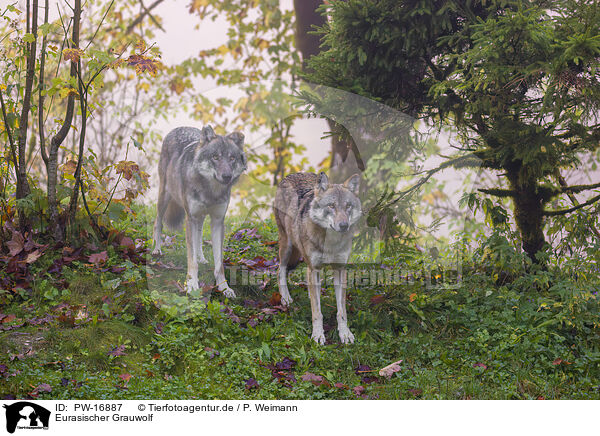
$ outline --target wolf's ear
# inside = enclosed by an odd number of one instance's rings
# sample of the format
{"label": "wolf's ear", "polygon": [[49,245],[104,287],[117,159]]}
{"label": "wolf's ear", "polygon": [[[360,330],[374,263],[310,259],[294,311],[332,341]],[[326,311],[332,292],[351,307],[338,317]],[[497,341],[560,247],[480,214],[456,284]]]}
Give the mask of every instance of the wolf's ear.
{"label": "wolf's ear", "polygon": [[359,174],[355,174],[349,178],[345,181],[343,185],[352,192],[356,195],[358,194],[360,185],[360,180],[361,178]]}
{"label": "wolf's ear", "polygon": [[216,136],[216,135],[213,129],[209,124],[202,129],[202,133],[204,137],[206,143],[207,143],[213,140]]}
{"label": "wolf's ear", "polygon": [[323,172],[321,172],[318,177],[317,184],[318,189],[323,192],[327,190],[329,186],[329,181],[327,175]]}
{"label": "wolf's ear", "polygon": [[226,138],[230,140],[236,144],[241,150],[243,150],[244,136],[242,133],[238,132],[234,132],[227,135]]}

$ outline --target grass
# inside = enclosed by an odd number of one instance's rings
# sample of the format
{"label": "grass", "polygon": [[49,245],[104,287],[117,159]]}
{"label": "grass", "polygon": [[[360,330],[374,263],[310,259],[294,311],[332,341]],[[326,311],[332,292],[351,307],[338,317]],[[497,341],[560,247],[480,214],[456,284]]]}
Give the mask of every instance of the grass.
{"label": "grass", "polygon": [[[524,268],[517,254],[506,256],[511,244],[503,238],[492,238],[464,262],[464,280],[458,288],[440,284],[430,288],[418,273],[411,284],[356,286],[350,288],[348,306],[350,326],[356,337],[356,344],[343,346],[337,337],[333,288],[328,286],[323,289],[322,303],[327,344],[320,346],[311,341],[310,304],[300,276],[290,281],[294,305],[286,312],[277,307],[277,284],[273,276],[261,274],[258,280],[234,286],[239,298],[228,300],[216,292],[208,299],[182,294],[175,283],[183,284],[185,270],[172,267],[185,264],[184,238],[179,235],[158,264],[137,265],[112,250],[104,269],[93,271],[83,262],[74,262],[63,269],[60,279],[43,274],[53,258],[51,252],[41,257],[33,296],[14,297],[1,311],[17,315],[17,321],[53,314],[51,322],[25,326],[0,333],[0,364],[5,365],[0,393],[4,397],[55,399],[342,399],[372,398],[387,399],[600,399],[599,305],[596,274],[573,276],[565,266],[551,265],[549,269]],[[255,260],[268,271],[275,271],[268,261],[277,257],[276,230],[271,220],[265,220],[252,233],[229,232],[226,256],[233,265]],[[412,259],[385,259],[392,269],[408,268],[419,272],[431,258],[418,252]],[[388,379],[378,376],[378,370],[401,359],[401,370]],[[53,292],[58,280],[66,281],[66,291]],[[42,382],[51,385],[51,393],[35,390]],[[134,226],[140,233],[131,237],[142,237],[144,225]],[[210,268],[204,269],[207,282],[211,277]],[[210,247],[205,245],[205,256],[210,259]],[[238,284],[244,279],[238,270]]]}

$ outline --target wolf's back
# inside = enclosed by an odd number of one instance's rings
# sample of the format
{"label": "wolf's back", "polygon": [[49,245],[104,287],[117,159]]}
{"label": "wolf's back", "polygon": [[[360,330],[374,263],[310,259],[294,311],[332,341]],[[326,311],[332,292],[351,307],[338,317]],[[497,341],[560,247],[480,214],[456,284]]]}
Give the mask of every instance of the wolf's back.
{"label": "wolf's back", "polygon": [[311,200],[314,196],[314,191],[318,177],[315,173],[310,173],[300,172],[289,175],[282,180],[277,189],[274,205],[274,212],[277,222],[280,227],[284,225],[284,216],[294,217],[306,213]]}
{"label": "wolf's back", "polygon": [[197,141],[202,141],[204,138],[201,130],[193,127],[178,127],[169,132],[165,138],[164,138],[160,155],[159,166],[160,170],[165,171],[169,163],[174,157],[179,156],[185,147],[190,144]]}

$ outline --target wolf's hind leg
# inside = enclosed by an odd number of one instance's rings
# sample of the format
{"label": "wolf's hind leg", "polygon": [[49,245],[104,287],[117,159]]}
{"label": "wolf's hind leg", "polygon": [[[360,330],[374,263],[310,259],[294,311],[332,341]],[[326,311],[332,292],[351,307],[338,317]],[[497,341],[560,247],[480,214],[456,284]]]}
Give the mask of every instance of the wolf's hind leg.
{"label": "wolf's hind leg", "polygon": [[281,231],[279,233],[279,271],[278,275],[279,281],[279,291],[281,295],[281,301],[284,306],[289,306],[293,301],[288,289],[287,282],[287,273],[289,261],[292,254],[293,249],[291,241],[287,236],[285,232]]}
{"label": "wolf's hind leg", "polygon": [[162,254],[161,249],[161,240],[162,226],[164,215],[167,209],[169,203],[171,199],[164,186],[161,179],[161,185],[159,189],[159,195],[157,205],[157,214],[154,226],[153,237],[155,245],[152,254],[154,255],[158,255]]}
{"label": "wolf's hind leg", "polygon": [[354,342],[354,336],[350,330],[347,323],[346,302],[347,276],[346,268],[334,268],[333,273],[334,286],[337,306],[337,317],[338,329],[340,340],[343,344],[350,344]]}
{"label": "wolf's hind leg", "polygon": [[197,261],[202,264],[207,264],[208,262],[205,257],[203,251],[203,226],[205,219],[205,215],[200,216],[195,219],[194,233],[195,245],[197,257]]}
{"label": "wolf's hind leg", "polygon": [[186,230],[187,266],[187,276],[186,289],[187,293],[199,289],[198,276],[197,251],[195,245],[195,240],[194,236],[196,231],[197,226],[194,219],[192,219],[186,214],[185,224]]}
{"label": "wolf's hind leg", "polygon": [[312,339],[319,344],[323,345],[325,342],[325,338],[323,326],[323,318],[320,303],[320,294],[321,290],[319,272],[307,266],[307,276],[309,295],[311,304],[312,318]]}

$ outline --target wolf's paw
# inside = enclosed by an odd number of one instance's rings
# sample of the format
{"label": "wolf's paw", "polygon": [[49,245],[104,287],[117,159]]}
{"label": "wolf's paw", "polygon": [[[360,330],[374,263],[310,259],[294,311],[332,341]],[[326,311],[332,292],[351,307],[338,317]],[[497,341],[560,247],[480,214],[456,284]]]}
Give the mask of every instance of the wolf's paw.
{"label": "wolf's paw", "polygon": [[160,248],[155,248],[152,252],[151,254],[154,256],[161,256],[162,254],[162,252]]}
{"label": "wolf's paw", "polygon": [[313,327],[313,332],[311,337],[317,344],[321,345],[325,344],[325,338],[324,333],[322,327],[318,328]]}
{"label": "wolf's paw", "polygon": [[197,279],[189,279],[187,280],[185,290],[186,288],[186,293],[188,294],[199,289],[199,284]]}
{"label": "wolf's paw", "polygon": [[340,340],[342,344],[353,344],[355,339],[354,336],[350,330],[347,326],[339,326],[338,329]]}
{"label": "wolf's paw", "polygon": [[289,293],[281,293],[281,304],[284,306],[290,306],[293,301],[293,299]]}
{"label": "wolf's paw", "polygon": [[208,264],[208,262],[204,256],[202,255],[203,256],[199,256],[198,261],[201,264]]}
{"label": "wolf's paw", "polygon": [[231,299],[236,297],[234,290],[227,286],[223,289],[222,290],[222,291],[225,296],[226,297]]}

